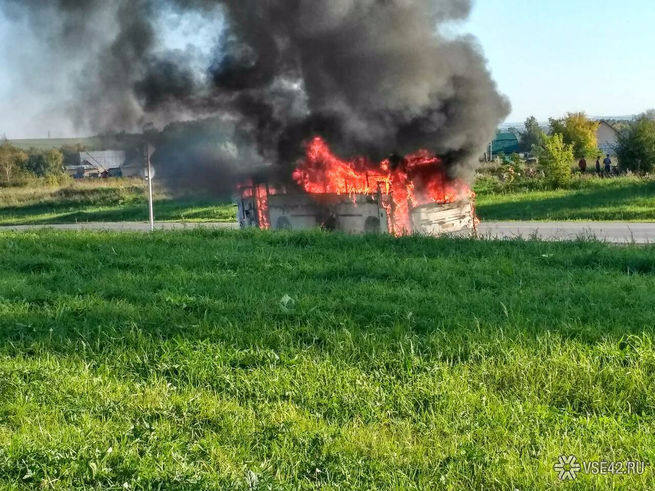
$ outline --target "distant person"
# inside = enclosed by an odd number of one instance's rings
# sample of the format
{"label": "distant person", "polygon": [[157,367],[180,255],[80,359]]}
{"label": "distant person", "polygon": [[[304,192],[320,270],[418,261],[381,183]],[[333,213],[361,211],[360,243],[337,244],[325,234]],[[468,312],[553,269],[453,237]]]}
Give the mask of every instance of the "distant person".
{"label": "distant person", "polygon": [[612,161],[609,154],[608,153],[605,159],[604,158],[605,173],[608,177],[611,175],[611,171]]}
{"label": "distant person", "polygon": [[598,156],[596,160],[596,172],[599,177],[602,175],[600,158],[602,157]]}
{"label": "distant person", "polygon": [[587,166],[587,162],[585,158],[583,156],[578,163],[581,174],[584,174],[586,171]]}

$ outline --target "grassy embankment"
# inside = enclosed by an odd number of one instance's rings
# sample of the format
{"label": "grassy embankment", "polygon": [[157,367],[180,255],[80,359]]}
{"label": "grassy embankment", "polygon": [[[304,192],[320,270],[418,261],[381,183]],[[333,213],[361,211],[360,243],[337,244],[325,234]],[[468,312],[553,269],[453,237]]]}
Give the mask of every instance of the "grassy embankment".
{"label": "grassy embankment", "polygon": [[[610,179],[575,178],[569,189],[553,191],[539,189],[539,182],[502,185],[492,177],[478,180],[476,187],[478,198],[478,214],[482,220],[594,220],[655,221],[655,180],[622,177]],[[104,180],[78,181],[59,187],[41,186],[25,188],[0,188],[0,225],[13,225],[112,221],[147,221],[146,195],[143,182],[139,180]],[[236,211],[234,205],[213,197],[172,198],[162,191],[157,194],[155,210],[156,219],[160,221],[236,221]]]}
{"label": "grassy embankment", "polygon": [[[200,232],[149,235],[96,233],[0,233],[0,486],[71,489],[81,487],[187,489],[309,488],[550,489],[558,482],[552,467],[561,453],[587,460],[645,459],[655,464],[655,337],[652,306],[655,302],[655,250],[651,247],[613,247],[599,243],[483,242],[313,234]],[[654,489],[655,471],[651,465],[643,476],[582,477],[566,488]]]}
{"label": "grassy embankment", "polygon": [[610,221],[655,221],[655,180],[630,177],[603,179],[589,177],[583,178],[575,177],[570,188],[556,191],[538,190],[509,185],[507,190],[499,192],[489,179],[480,180],[476,186],[478,213],[482,220],[529,220],[556,221],[579,220]]}
{"label": "grassy embankment", "polygon": [[[75,181],[62,186],[48,186],[44,185],[14,188],[0,188],[0,225],[15,225],[89,222],[144,221],[148,219],[147,194],[143,181],[138,179],[104,179],[99,180]],[[156,195],[155,209],[157,221],[235,221],[236,212],[233,205],[215,198],[205,197],[193,197],[173,198],[163,191],[159,191]]]}

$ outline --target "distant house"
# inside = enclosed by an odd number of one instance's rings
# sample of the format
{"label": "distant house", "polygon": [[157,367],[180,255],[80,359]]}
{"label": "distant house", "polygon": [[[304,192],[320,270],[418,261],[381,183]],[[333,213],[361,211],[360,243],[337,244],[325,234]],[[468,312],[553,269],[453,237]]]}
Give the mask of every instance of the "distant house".
{"label": "distant house", "polygon": [[79,178],[118,177],[122,176],[121,168],[124,164],[126,159],[126,155],[124,151],[112,150],[104,151],[90,151],[80,152],[79,157],[80,165],[69,166],[65,169],[72,177]]}
{"label": "distant house", "polygon": [[520,143],[517,135],[511,132],[498,132],[491,145],[492,154],[496,156],[501,153],[508,155],[520,152]]}
{"label": "distant house", "polygon": [[616,148],[618,141],[619,132],[611,125],[605,121],[601,121],[596,134],[598,143],[598,148],[605,154],[615,155]]}
{"label": "distant house", "polygon": [[111,169],[116,169],[121,167],[125,163],[126,155],[124,151],[112,150],[103,151],[81,152],[80,155],[80,162],[84,165],[92,165],[103,171],[107,171]]}

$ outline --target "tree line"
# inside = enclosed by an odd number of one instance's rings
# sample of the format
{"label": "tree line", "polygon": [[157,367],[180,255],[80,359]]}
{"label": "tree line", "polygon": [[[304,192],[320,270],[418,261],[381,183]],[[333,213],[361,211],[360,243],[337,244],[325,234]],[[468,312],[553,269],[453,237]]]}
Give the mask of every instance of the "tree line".
{"label": "tree line", "polygon": [[58,149],[41,150],[33,148],[28,150],[24,150],[11,144],[8,140],[4,139],[0,142],[0,185],[9,186],[28,182],[35,178],[47,178],[55,181],[65,176],[65,165],[79,165],[80,161],[79,154],[86,149],[81,145],[65,146]]}

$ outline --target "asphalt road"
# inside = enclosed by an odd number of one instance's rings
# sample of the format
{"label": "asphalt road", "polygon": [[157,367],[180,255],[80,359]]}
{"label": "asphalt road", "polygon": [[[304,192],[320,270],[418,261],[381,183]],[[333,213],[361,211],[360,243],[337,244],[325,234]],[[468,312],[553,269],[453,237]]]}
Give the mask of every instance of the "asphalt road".
{"label": "asphalt road", "polygon": [[478,229],[478,235],[483,238],[494,239],[502,239],[521,238],[526,239],[537,238],[550,241],[568,241],[582,239],[594,239],[610,243],[623,244],[635,243],[640,244],[646,244],[655,243],[655,223],[618,222],[486,222],[481,223]]}
{"label": "asphalt road", "polygon": [[[123,232],[150,232],[149,222],[79,222],[81,223],[67,224],[27,225],[9,226],[0,226],[0,232],[5,231],[31,231],[43,229],[83,231],[100,231]],[[191,230],[200,228],[221,229],[238,229],[238,223],[198,222],[155,222],[155,230]]]}
{"label": "asphalt road", "polygon": [[[655,243],[655,223],[619,222],[482,222],[478,229],[478,235],[485,239],[508,239],[521,238],[526,239],[537,238],[550,241],[562,241],[582,239],[595,239],[611,243],[622,244],[634,243],[641,244]],[[108,231],[117,232],[149,232],[149,223],[137,222],[116,222],[114,223],[83,223],[59,225],[41,225],[7,226],[0,227],[0,233],[4,231],[31,231],[43,229]],[[156,222],[155,230],[188,230],[200,228],[223,229],[238,229],[237,224],[224,223]]]}

